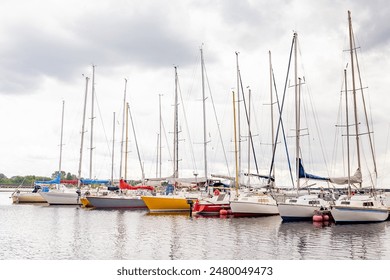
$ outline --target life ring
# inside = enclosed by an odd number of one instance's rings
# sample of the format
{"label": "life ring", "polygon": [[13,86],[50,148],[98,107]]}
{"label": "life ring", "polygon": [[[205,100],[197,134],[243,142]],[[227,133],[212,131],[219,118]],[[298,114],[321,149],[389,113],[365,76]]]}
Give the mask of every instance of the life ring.
{"label": "life ring", "polygon": [[217,196],[220,194],[220,191],[217,189],[214,190],[214,195]]}

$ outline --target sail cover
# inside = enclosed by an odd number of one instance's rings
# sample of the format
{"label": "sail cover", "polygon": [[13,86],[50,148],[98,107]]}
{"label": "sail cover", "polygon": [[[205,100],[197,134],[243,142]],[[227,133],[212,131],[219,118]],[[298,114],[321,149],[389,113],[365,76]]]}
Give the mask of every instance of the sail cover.
{"label": "sail cover", "polygon": [[52,180],[48,181],[35,181],[34,184],[60,184],[60,173],[58,173],[56,178]]}
{"label": "sail cover", "polygon": [[83,185],[98,184],[107,184],[111,181],[107,180],[103,180],[91,179],[80,179],[80,183],[85,184]]}
{"label": "sail cover", "polygon": [[315,175],[310,174],[305,172],[304,168],[302,164],[302,160],[299,157],[299,178],[304,178],[316,180],[329,181],[329,178],[322,177]]}
{"label": "sail cover", "polygon": [[362,174],[359,168],[358,168],[352,177],[351,175],[348,181],[348,177],[341,177],[329,178],[331,182],[335,184],[342,185],[350,183],[350,184],[361,183],[362,181]]}

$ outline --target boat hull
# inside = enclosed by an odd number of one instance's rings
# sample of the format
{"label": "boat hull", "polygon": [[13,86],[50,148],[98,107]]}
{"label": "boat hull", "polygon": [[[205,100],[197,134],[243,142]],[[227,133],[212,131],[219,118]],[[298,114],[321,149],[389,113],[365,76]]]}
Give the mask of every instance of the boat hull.
{"label": "boat hull", "polygon": [[284,222],[285,221],[296,221],[303,220],[301,221],[308,220],[306,221],[312,220],[312,218],[315,212],[320,210],[321,206],[318,205],[316,206],[303,205],[297,204],[279,203],[277,207],[280,215]]}
{"label": "boat hull", "polygon": [[389,215],[389,211],[384,208],[365,208],[351,207],[337,206],[333,206],[331,210],[332,216],[336,223],[363,223],[378,222],[382,222],[388,219]]}
{"label": "boat hull", "polygon": [[239,201],[231,201],[230,204],[231,210],[234,216],[264,216],[279,215],[278,205],[274,204],[267,204],[248,201],[241,201],[237,200]]}
{"label": "boat hull", "polygon": [[190,205],[187,200],[191,200],[194,204],[196,199],[194,198],[179,197],[171,196],[142,196],[141,198],[151,213],[152,212],[181,212],[190,211]]}
{"label": "boat hull", "polygon": [[79,194],[75,192],[61,192],[51,191],[49,192],[42,192],[40,193],[43,198],[51,205],[82,205]]}
{"label": "boat hull", "polygon": [[38,193],[16,193],[12,195],[12,199],[13,203],[46,203],[47,201]]}
{"label": "boat hull", "polygon": [[219,203],[214,203],[202,202],[196,201],[198,202],[195,202],[193,210],[195,215],[206,215],[210,216],[215,215],[220,215],[220,211],[223,210],[229,211],[231,210],[230,203],[223,202]]}
{"label": "boat hull", "polygon": [[92,207],[97,208],[117,208],[138,209],[147,209],[147,207],[143,200],[139,197],[130,197],[120,196],[116,197],[104,196],[86,196],[86,198],[92,206]]}

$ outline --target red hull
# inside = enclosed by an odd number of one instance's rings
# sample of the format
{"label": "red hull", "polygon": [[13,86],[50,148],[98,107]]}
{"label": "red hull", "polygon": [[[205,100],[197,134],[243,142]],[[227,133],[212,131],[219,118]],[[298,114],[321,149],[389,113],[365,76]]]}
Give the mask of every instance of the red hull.
{"label": "red hull", "polygon": [[198,201],[194,204],[193,210],[195,214],[204,215],[220,215],[220,211],[223,210],[231,211],[230,210],[230,204],[228,203],[220,203],[216,204],[210,203],[202,203]]}

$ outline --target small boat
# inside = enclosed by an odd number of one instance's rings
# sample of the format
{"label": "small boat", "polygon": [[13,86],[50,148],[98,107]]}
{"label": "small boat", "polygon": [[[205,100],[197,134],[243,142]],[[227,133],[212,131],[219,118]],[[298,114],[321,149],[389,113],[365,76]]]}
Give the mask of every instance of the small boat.
{"label": "small boat", "polygon": [[331,211],[332,216],[336,223],[357,223],[378,222],[382,222],[386,220],[389,215],[389,210],[384,204],[378,197],[366,194],[358,194],[350,197],[347,195],[340,196],[340,198],[336,201],[334,206],[332,206]]}
{"label": "small boat", "polygon": [[151,186],[133,186],[121,179],[119,185],[120,191],[116,191],[104,192],[103,194],[91,195],[86,195],[85,197],[92,207],[97,208],[116,208],[139,209],[146,209],[147,207],[143,200],[141,198],[141,194],[145,194],[149,193],[155,189]]}
{"label": "small boat", "polygon": [[278,203],[278,207],[279,213],[283,221],[311,220],[315,212],[320,210],[329,209],[330,207],[330,203],[321,198],[316,194],[311,194],[307,195],[304,195],[293,198],[286,199],[286,201],[282,203]]}
{"label": "small boat", "polygon": [[[42,191],[42,190],[41,186],[37,185],[35,185],[33,191],[31,192],[21,192],[20,190],[16,190],[11,196],[13,203],[46,203],[46,200],[42,197],[38,191]],[[48,187],[44,187],[43,189],[44,191],[48,191]]]}
{"label": "small boat", "polygon": [[187,196],[183,194],[177,195],[167,195],[145,196],[141,196],[142,199],[150,212],[181,212],[190,211],[190,206],[195,203],[198,197]]}
{"label": "small boat", "polygon": [[241,196],[234,199],[234,200],[230,201],[230,205],[231,209],[233,215],[237,217],[251,217],[262,216],[279,215],[279,212],[276,200],[270,195],[265,193],[256,194],[250,193],[245,196]]}
{"label": "small boat", "polygon": [[196,201],[193,207],[194,214],[201,215],[208,215],[206,216],[215,215],[220,215],[221,210],[231,211],[230,202],[230,194],[226,192],[221,192],[217,189],[216,189],[213,196],[211,197],[207,197],[200,199],[196,200]]}
{"label": "small boat", "polygon": [[81,191],[77,189],[73,188],[69,188],[62,184],[57,186],[57,188],[48,192],[39,192],[39,193],[43,198],[48,203],[51,205],[80,205],[82,204],[80,200],[81,195]]}

